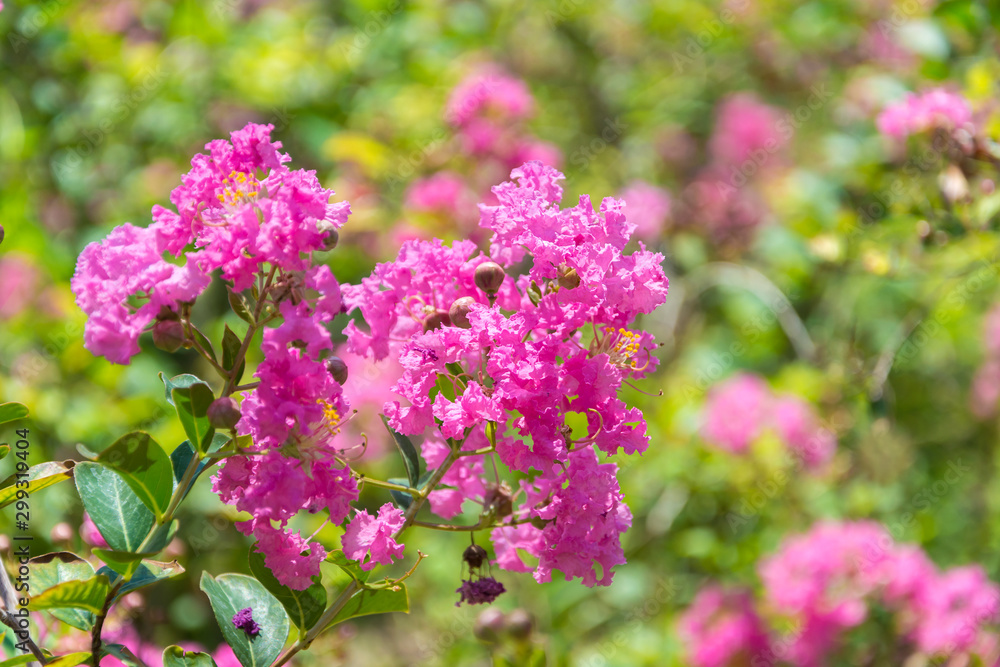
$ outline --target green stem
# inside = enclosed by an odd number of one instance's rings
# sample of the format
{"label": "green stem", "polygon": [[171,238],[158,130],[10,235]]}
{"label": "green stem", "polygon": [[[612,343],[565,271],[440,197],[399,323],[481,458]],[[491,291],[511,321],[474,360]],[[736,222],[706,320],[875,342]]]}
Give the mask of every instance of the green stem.
{"label": "green stem", "polygon": [[[280,667],[285,664],[295,655],[302,650],[309,647],[318,635],[322,633],[329,624],[343,608],[354,594],[360,589],[360,585],[353,580],[344,590],[331,607],[327,609],[319,620],[291,647],[274,663],[272,667]],[[403,525],[393,534],[392,538],[396,539],[409,527],[415,523],[417,514],[429,495],[460,456],[458,446],[454,445],[444,463],[437,469],[424,487],[418,491],[412,490],[408,491],[413,495],[413,501],[405,513]]]}
{"label": "green stem", "polygon": [[243,340],[240,348],[234,358],[232,370],[227,373],[222,372],[227,379],[221,396],[228,396],[236,390],[236,375],[244,359],[252,340],[258,329],[263,323],[259,321],[273,277],[277,268],[275,264],[271,269],[260,291],[253,315],[253,321],[250,325],[247,333]]}
{"label": "green stem", "polygon": [[408,486],[393,483],[362,475],[358,477],[358,481],[364,484],[369,484],[373,486],[390,490],[394,490],[407,493],[413,496],[417,495],[419,492],[418,490]]}
{"label": "green stem", "polygon": [[191,485],[198,467],[201,461],[201,458],[196,451],[189,463],[179,483],[172,496],[169,504],[162,517],[150,531],[137,549],[135,553],[143,553],[143,549],[147,546],[150,541],[160,527],[169,523],[182,499],[187,492]]}

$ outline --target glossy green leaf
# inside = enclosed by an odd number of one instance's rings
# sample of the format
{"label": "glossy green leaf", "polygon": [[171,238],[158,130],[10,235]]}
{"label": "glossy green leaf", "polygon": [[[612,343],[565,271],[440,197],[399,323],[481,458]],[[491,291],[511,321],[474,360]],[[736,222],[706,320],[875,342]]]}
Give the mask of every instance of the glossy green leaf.
{"label": "glossy green leaf", "polygon": [[91,462],[81,462],[74,468],[74,477],[78,491],[87,512],[113,551],[136,552],[155,524],[155,517],[118,473],[103,465]]}
{"label": "glossy green leaf", "polygon": [[120,644],[110,643],[104,643],[102,646],[102,655],[107,655],[116,658],[128,667],[150,667],[146,665],[126,647]]}
{"label": "glossy green leaf", "polygon": [[0,461],[4,458],[10,453],[11,449],[8,443],[0,443]]}
{"label": "glossy green leaf", "polygon": [[140,565],[145,554],[140,554],[125,552],[119,552],[111,550],[98,548],[94,548],[93,553],[99,558],[113,571],[127,581],[131,578]]}
{"label": "glossy green leaf", "polygon": [[307,589],[299,591],[289,588],[281,584],[266,565],[263,555],[252,549],[249,554],[250,571],[254,576],[268,591],[274,595],[286,610],[292,623],[301,630],[306,630],[313,626],[323,614],[327,605],[327,594],[325,589],[316,579]]}
{"label": "glossy green leaf", "polygon": [[92,654],[89,652],[77,652],[75,653],[53,657],[46,663],[46,667],[74,667],[83,664],[89,660]]}
{"label": "glossy green leaf", "polygon": [[26,417],[29,413],[28,408],[22,404],[15,402],[0,403],[0,424],[12,421]]}
{"label": "glossy green leaf", "polygon": [[172,393],[174,402],[178,415],[190,442],[201,453],[207,452],[212,442],[215,431],[209,422],[207,411],[215,397],[210,387],[204,383],[195,383],[188,387],[174,389]]}
{"label": "glossy green leaf", "polygon": [[[68,581],[84,581],[93,577],[95,573],[91,564],[79,556],[69,552],[54,552],[29,559],[31,593],[38,594],[60,583]],[[94,614],[83,609],[73,608],[56,608],[48,610],[54,617],[75,628],[89,632],[95,621]]]}
{"label": "glossy green leaf", "polygon": [[118,472],[147,508],[153,511],[158,521],[163,516],[170,502],[173,490],[173,473],[170,458],[158,443],[145,432],[133,432],[123,436],[100,454],[98,461]]}
{"label": "glossy green leaf", "polygon": [[163,667],[212,667],[216,665],[211,656],[205,653],[201,652],[186,651],[179,646],[174,645],[165,649],[162,655],[162,659]]}
{"label": "glossy green leaf", "polygon": [[231,289],[228,289],[228,301],[234,313],[243,320],[251,324],[253,323],[252,311],[250,305],[242,294],[235,292]]}
{"label": "glossy green leaf", "polygon": [[[242,341],[238,335],[230,329],[228,325],[225,325],[223,341],[223,357],[222,366],[228,371],[232,371],[237,356],[242,346]],[[246,362],[245,357],[241,362],[233,383],[234,386],[239,384],[245,370]]]}
{"label": "glossy green leaf", "polygon": [[[200,587],[209,598],[214,613],[223,635],[244,667],[268,667],[277,658],[283,647],[289,632],[289,618],[281,604],[260,582],[249,576],[237,574],[223,574],[216,578],[203,571]],[[237,612],[247,607],[251,608],[254,621],[258,624],[261,630],[260,634],[253,638],[233,624],[232,619]]]}
{"label": "glossy green leaf", "polygon": [[[130,579],[121,586],[116,595],[116,599],[132,591],[152,585],[160,581],[177,576],[186,571],[177,561],[163,562],[146,559],[141,562]],[[96,572],[108,577],[113,586],[117,583],[120,576],[105,565]]]}
{"label": "glossy green leaf", "polygon": [[325,561],[332,563],[348,574],[351,578],[360,583],[366,583],[370,574],[360,568],[360,564],[354,560],[348,559],[342,550],[334,550],[327,554]]}
{"label": "glossy green leaf", "polygon": [[[413,500],[412,494],[394,489],[390,489],[390,494],[396,505],[404,510],[408,510]],[[385,481],[404,486],[409,486],[409,480],[401,478],[389,478]]]}
{"label": "glossy green leaf", "polygon": [[420,477],[420,458],[415,447],[412,442],[408,437],[393,430],[389,425],[386,417],[383,414],[381,417],[385,427],[393,438],[394,441],[402,456],[406,470],[410,486],[415,488]]}
{"label": "glossy green leaf", "polygon": [[35,657],[29,653],[30,654],[20,655],[0,662],[0,667],[17,667],[21,665],[25,665],[31,662],[35,661]]}
{"label": "glossy green leaf", "polygon": [[327,627],[329,627],[356,617],[375,614],[398,612],[409,613],[408,593],[405,584],[400,583],[395,591],[387,589],[375,590],[361,590],[352,597]]}
{"label": "glossy green leaf", "polygon": [[35,611],[39,610],[69,608],[80,609],[96,614],[101,614],[109,589],[109,580],[104,574],[98,574],[86,580],[71,580],[60,583],[32,596],[29,600],[28,608]]}
{"label": "glossy green leaf", "polygon": [[166,400],[173,406],[175,405],[173,400],[172,391],[176,388],[187,388],[195,384],[206,382],[200,378],[191,374],[181,374],[167,379],[162,372],[158,374],[165,387]]}
{"label": "glossy green leaf", "polygon": [[196,327],[192,325],[191,330],[198,343],[205,352],[207,352],[214,361],[218,362],[218,358],[210,340]]}
{"label": "glossy green leaf", "polygon": [[[29,468],[25,479],[28,483],[27,487],[20,487],[27,490],[29,494],[48,487],[73,477],[76,462],[69,460],[60,462],[48,461]],[[16,500],[18,488],[15,484],[18,480],[16,472],[0,482],[0,508],[8,505]]]}

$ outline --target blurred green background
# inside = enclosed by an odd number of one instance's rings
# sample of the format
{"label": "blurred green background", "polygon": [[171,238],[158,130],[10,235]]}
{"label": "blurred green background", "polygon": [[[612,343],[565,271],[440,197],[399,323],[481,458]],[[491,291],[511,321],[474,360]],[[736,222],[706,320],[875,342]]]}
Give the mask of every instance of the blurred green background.
{"label": "blurred green background", "polygon": [[[526,82],[537,102],[530,133],[562,149],[567,201],[615,195],[638,178],[672,192],[672,223],[651,244],[664,253],[672,290],[666,306],[641,324],[665,343],[657,376],[628,398],[644,408],[653,440],[646,455],[622,462],[621,484],[635,518],[613,586],[589,590],[576,583],[535,584],[530,575],[498,574],[508,589],[496,606],[529,610],[536,622],[529,638],[551,665],[680,665],[685,663],[674,623],[699,586],[710,579],[756,585],[755,564],[787,535],[804,531],[820,517],[872,517],[885,523],[898,541],[919,542],[941,567],[980,561],[994,581],[1000,580],[1000,494],[996,419],[977,420],[969,409],[971,380],[984,359],[983,317],[997,300],[997,195],[979,180],[996,178],[985,164],[966,199],[950,202],[938,186],[944,158],[908,161],[874,130],[873,115],[902,92],[946,83],[969,98],[988,133],[1000,127],[997,111],[997,12],[985,1],[812,0],[475,2],[161,1],[117,0],[14,2],[0,12],[0,220],[7,234],[0,248],[0,399],[24,402],[31,408],[32,462],[77,457],[76,444],[100,450],[127,430],[144,427],[169,448],[185,438],[164,399],[157,373],[207,372],[194,354],[165,355],[143,338],[143,353],[128,367],[113,366],[82,348],[83,322],[68,285],[80,250],[124,221],[147,225],[152,204],[165,204],[194,153],[249,121],[272,123],[295,167],[314,169],[354,210],[329,263],[340,282],[358,282],[379,261],[390,260],[407,228],[452,239],[462,233],[452,221],[408,210],[403,197],[411,181],[447,167],[484,186],[506,177],[460,154],[443,116],[449,91],[479,65],[492,61]],[[464,535],[413,533],[406,544],[431,555],[410,581],[412,613],[361,619],[318,641],[300,664],[489,665],[495,655],[515,655],[515,639],[485,645],[472,632],[481,608],[454,606]],[[751,240],[735,247],[712,240],[684,193],[704,165],[720,99],[744,90],[796,120],[791,138],[751,187],[766,209],[765,222]],[[697,435],[707,387],[739,368],[762,373],[775,389],[808,398],[840,440],[836,460],[823,475],[782,474],[780,456],[764,441],[749,460],[712,450]],[[176,555],[191,574],[151,589],[129,619],[144,639],[162,646],[186,639],[213,648],[221,639],[197,582],[199,572],[246,571],[247,543],[204,479],[183,509]],[[84,549],[78,538],[52,541],[55,524],[79,525],[83,509],[69,484],[35,495],[33,526],[40,547]],[[203,329],[218,341],[226,321],[224,293],[200,302]],[[797,351],[777,313],[801,321],[815,352]],[[372,469],[390,475],[398,461],[371,461]],[[962,471],[955,483],[942,483],[950,465]],[[0,516],[0,533],[13,521],[9,507]]]}

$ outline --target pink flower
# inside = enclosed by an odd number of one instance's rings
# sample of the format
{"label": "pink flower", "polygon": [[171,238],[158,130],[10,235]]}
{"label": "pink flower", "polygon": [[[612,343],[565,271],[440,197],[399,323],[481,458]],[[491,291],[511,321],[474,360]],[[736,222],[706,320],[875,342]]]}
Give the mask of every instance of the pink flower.
{"label": "pink flower", "polygon": [[810,404],[794,396],[786,396],[776,400],[772,407],[772,419],[779,436],[789,449],[809,468],[817,468],[827,463],[834,455],[837,443],[833,433],[819,424],[815,411]]}
{"label": "pink flower", "polygon": [[754,664],[754,657],[764,655],[768,650],[768,637],[763,623],[753,607],[753,602],[749,591],[727,591],[717,586],[708,586],[699,592],[680,620],[680,629],[687,642],[686,652],[692,665],[696,667],[729,667],[739,663],[740,658],[749,664]]}
{"label": "pink flower", "polygon": [[977,565],[951,569],[941,574],[934,583],[923,586],[914,606],[917,622],[914,637],[921,650],[933,655],[940,654],[951,655],[971,648],[979,635],[980,628],[1000,619],[1000,587],[989,581],[983,569]]}
{"label": "pink flower", "polygon": [[[181,303],[193,302],[209,284],[211,278],[190,260],[183,267],[164,261],[156,250],[154,230],[135,227],[127,223],[112,231],[102,243],[90,243],[80,255],[71,284],[77,303],[89,317],[85,330],[85,345],[93,353],[105,357],[113,363],[128,365],[131,357],[139,352],[138,338],[147,325],[151,324],[163,308],[177,313]],[[131,297],[143,305],[135,306],[128,302]]]}
{"label": "pink flower", "polygon": [[737,93],[726,98],[718,107],[715,127],[710,142],[709,149],[712,157],[719,165],[727,167],[739,167],[749,160],[756,163],[757,168],[764,168],[771,158],[782,146],[786,140],[779,132],[779,122],[780,118],[776,109],[760,102],[750,93]]}
{"label": "pink flower", "polygon": [[454,172],[442,171],[429,177],[415,181],[410,186],[405,195],[405,202],[408,207],[422,211],[439,211],[456,217],[468,215],[474,208],[474,200],[463,178]]}
{"label": "pink flower", "polygon": [[635,225],[635,237],[651,242],[658,240],[666,230],[670,221],[671,207],[671,200],[669,194],[664,190],[643,181],[633,181],[619,196],[626,204],[625,212],[629,221]]}
{"label": "pink flower", "polygon": [[380,509],[376,518],[364,510],[358,510],[356,516],[348,525],[342,540],[344,553],[348,558],[359,561],[362,570],[372,570],[377,563],[385,565],[391,564],[393,558],[402,558],[405,546],[395,541],[395,534],[403,527],[405,520],[403,512],[390,503],[386,503]]}
{"label": "pink flower", "polygon": [[706,441],[734,453],[742,453],[747,451],[750,445],[762,432],[770,420],[772,396],[769,389],[763,379],[758,376],[745,373],[740,373],[710,389],[705,409],[705,418],[702,434]]}
{"label": "pink flower", "polygon": [[37,295],[41,276],[39,271],[31,260],[27,256],[12,252],[0,257],[0,286],[4,287],[0,295],[0,321],[12,319],[29,307]]}
{"label": "pink flower", "polygon": [[534,101],[525,83],[519,79],[511,76],[495,65],[487,65],[463,80],[452,92],[446,107],[445,118],[450,124],[460,127],[467,125],[472,119],[492,112],[506,118],[524,118],[533,113]]}
{"label": "pink flower", "polygon": [[108,544],[97,528],[96,524],[93,522],[88,513],[84,512],[82,524],[80,530],[80,535],[84,542],[93,547],[106,549],[110,548]]}
{"label": "pink flower", "polygon": [[253,533],[257,537],[256,550],[264,555],[267,568],[271,570],[277,580],[283,585],[296,590],[306,590],[320,573],[320,563],[325,559],[327,552],[321,545],[315,542],[307,543],[300,534],[273,528],[269,522],[238,522],[237,527],[241,532],[248,533],[247,524],[253,524]]}
{"label": "pink flower", "polygon": [[972,111],[967,101],[962,96],[937,87],[917,95],[909,92],[904,99],[885,108],[876,120],[876,125],[882,134],[899,139],[937,127],[952,129],[962,127],[972,121]]}

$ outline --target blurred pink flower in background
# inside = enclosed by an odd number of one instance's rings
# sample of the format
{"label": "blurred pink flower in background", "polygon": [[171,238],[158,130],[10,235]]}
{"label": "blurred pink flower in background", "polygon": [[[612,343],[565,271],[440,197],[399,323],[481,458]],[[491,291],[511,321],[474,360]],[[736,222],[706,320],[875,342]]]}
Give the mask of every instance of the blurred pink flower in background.
{"label": "blurred pink flower in background", "polygon": [[645,241],[654,241],[660,238],[670,223],[671,207],[671,198],[667,191],[641,180],[636,180],[629,184],[618,197],[626,202],[625,212],[627,220],[636,225],[634,236]]}
{"label": "blurred pink flower in background", "polygon": [[829,462],[835,453],[837,444],[835,435],[820,425],[815,411],[812,405],[795,396],[784,396],[774,402],[772,415],[774,427],[782,440],[803,462],[809,468],[819,467]]}
{"label": "blurred pink flower in background", "polygon": [[779,115],[778,110],[759,101],[754,95],[747,93],[736,93],[723,100],[717,109],[716,124],[709,145],[709,149],[712,159],[717,163],[728,166],[739,166],[751,159],[763,166],[769,156],[778,151],[786,139],[779,131]]}
{"label": "blurred pink flower in background", "polygon": [[680,620],[679,628],[687,643],[687,653],[694,667],[727,667],[740,664],[756,664],[753,657],[762,655],[768,648],[768,637],[763,623],[753,607],[753,600],[749,591],[739,590],[728,591],[718,586],[709,586],[699,592]]}
{"label": "blurred pink flower in background", "polygon": [[757,229],[764,221],[767,214],[767,208],[757,195],[747,188],[739,187],[742,183],[734,184],[734,180],[719,168],[710,168],[703,171],[686,189],[684,193],[685,203],[693,220],[704,227],[713,240],[719,243],[747,244],[751,241]]}
{"label": "blurred pink flower in background", "polygon": [[0,320],[12,319],[30,306],[36,295],[39,288],[41,276],[40,272],[28,256],[17,253],[8,253],[0,257]]}
{"label": "blurred pink flower in background", "polygon": [[996,415],[1000,406],[1000,305],[995,305],[984,318],[983,329],[984,348],[986,352],[984,362],[977,371],[973,379],[970,395],[970,409],[977,418],[984,420]]}
{"label": "blurred pink flower in background", "polygon": [[919,94],[908,93],[903,100],[887,106],[877,118],[876,125],[882,134],[899,139],[934,128],[955,129],[972,122],[972,111],[966,99],[960,95],[937,87]]}
{"label": "blurred pink flower in background", "polygon": [[485,116],[518,119],[530,116],[534,111],[534,100],[526,84],[521,80],[510,75],[497,65],[487,64],[461,81],[453,90],[446,105],[445,117],[448,123],[457,127],[465,127],[475,118]]}
{"label": "blurred pink flower in background", "polygon": [[760,435],[769,420],[771,396],[770,390],[764,380],[758,376],[746,373],[739,373],[710,389],[705,409],[705,420],[702,434],[706,441],[733,453],[745,453],[752,442]]}

